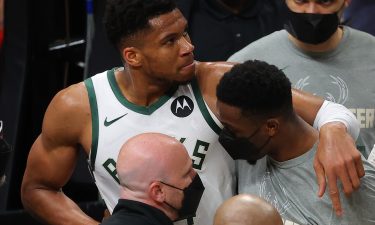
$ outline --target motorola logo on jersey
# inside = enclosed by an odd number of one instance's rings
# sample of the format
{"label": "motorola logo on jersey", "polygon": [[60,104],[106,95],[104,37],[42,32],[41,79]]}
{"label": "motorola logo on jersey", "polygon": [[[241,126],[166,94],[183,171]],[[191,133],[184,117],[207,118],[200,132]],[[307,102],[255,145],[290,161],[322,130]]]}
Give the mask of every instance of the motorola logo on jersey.
{"label": "motorola logo on jersey", "polygon": [[188,97],[184,95],[183,95],[181,96],[180,96],[173,101],[171,105],[171,111],[175,116],[180,117],[186,117],[190,115],[193,112],[194,108],[194,104],[192,100]]}

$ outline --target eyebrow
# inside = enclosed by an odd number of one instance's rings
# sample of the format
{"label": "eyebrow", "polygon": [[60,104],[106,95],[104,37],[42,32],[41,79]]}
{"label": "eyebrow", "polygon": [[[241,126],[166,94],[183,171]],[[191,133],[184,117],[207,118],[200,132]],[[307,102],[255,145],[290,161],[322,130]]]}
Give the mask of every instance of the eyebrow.
{"label": "eyebrow", "polygon": [[[161,41],[162,42],[170,38],[175,37],[181,34],[179,33],[181,32],[170,32],[172,33],[168,33],[165,37],[161,38],[160,42]],[[188,28],[188,24],[186,22],[183,32],[186,32]]]}
{"label": "eyebrow", "polygon": [[159,41],[163,42],[169,39],[170,38],[171,38],[175,37],[179,34],[175,32],[171,33],[170,33],[165,36],[166,37],[161,38],[161,40]]}

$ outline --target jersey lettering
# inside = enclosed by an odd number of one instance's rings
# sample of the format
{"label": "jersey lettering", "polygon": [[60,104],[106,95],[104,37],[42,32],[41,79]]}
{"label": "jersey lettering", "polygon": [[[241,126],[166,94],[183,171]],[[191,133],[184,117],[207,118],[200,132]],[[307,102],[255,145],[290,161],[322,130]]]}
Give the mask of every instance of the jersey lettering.
{"label": "jersey lettering", "polygon": [[105,169],[110,175],[111,176],[113,177],[118,184],[120,184],[119,178],[118,177],[116,168],[116,164],[115,160],[114,160],[111,158],[107,159],[103,164],[103,165]]}
{"label": "jersey lettering", "polygon": [[299,225],[299,224],[285,219],[283,218],[282,217],[283,223],[285,225]]}
{"label": "jersey lettering", "polygon": [[193,154],[191,158],[192,158],[193,162],[193,168],[199,170],[201,170],[207,151],[209,147],[209,143],[199,140],[197,140]]}
{"label": "jersey lettering", "polygon": [[360,128],[374,128],[374,119],[375,109],[361,108],[353,108],[351,109],[350,109],[356,117],[360,124]]}

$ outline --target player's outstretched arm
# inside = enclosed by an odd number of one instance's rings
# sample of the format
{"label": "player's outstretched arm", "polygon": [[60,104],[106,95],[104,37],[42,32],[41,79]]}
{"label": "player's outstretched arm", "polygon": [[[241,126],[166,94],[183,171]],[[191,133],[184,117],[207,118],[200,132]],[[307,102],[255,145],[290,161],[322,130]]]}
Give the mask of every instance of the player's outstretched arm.
{"label": "player's outstretched arm", "polygon": [[359,124],[354,115],[348,109],[341,105],[325,101],[317,97],[297,90],[293,90],[293,104],[296,111],[304,120],[319,129],[319,142],[317,152],[314,161],[314,167],[316,174],[319,187],[319,192],[317,193],[319,197],[323,196],[328,182],[328,190],[332,203],[337,215],[342,215],[342,210],[337,182],[337,178],[341,181],[346,195],[348,196],[360,186],[360,178],[364,176],[364,171],[363,164],[361,160],[361,156],[355,145],[354,139],[358,138],[359,130]]}
{"label": "player's outstretched arm", "polygon": [[41,133],[34,143],[30,151],[25,172],[23,179],[21,191],[21,196],[24,207],[34,216],[46,223],[51,224],[99,224],[97,222],[83,213],[77,205],[62,192],[62,188],[68,181],[74,169],[78,155],[78,146],[83,143],[88,134],[91,136],[91,125],[90,114],[86,90],[82,84],[78,84],[65,89],[57,94],[51,102],[46,112]]}

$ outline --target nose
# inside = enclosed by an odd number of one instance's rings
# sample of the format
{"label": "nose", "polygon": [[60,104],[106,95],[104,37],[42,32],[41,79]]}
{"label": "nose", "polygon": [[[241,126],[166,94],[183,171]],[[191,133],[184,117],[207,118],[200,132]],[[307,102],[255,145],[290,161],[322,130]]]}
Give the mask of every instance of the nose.
{"label": "nose", "polygon": [[185,56],[190,54],[192,53],[194,49],[194,45],[192,45],[192,44],[189,37],[187,36],[182,36],[182,38],[178,41],[180,42],[181,56]]}
{"label": "nose", "polygon": [[313,2],[309,2],[305,9],[305,13],[319,13],[317,2],[316,4],[315,1]]}

